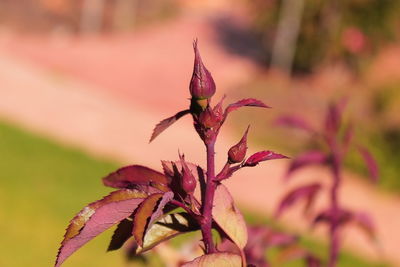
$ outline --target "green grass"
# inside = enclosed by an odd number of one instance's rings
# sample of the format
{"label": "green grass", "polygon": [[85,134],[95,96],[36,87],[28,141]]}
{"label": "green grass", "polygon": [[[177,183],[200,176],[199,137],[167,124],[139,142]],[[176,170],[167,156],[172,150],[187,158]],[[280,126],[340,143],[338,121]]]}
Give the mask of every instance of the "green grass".
{"label": "green grass", "polygon": [[[41,138],[10,126],[0,122],[0,199],[1,203],[0,214],[0,234],[1,238],[0,247],[1,254],[0,261],[0,266],[53,266],[58,247],[70,219],[85,205],[107,194],[110,190],[102,186],[100,178],[109,172],[115,169],[117,165],[101,159],[94,159],[77,150],[60,146]],[[123,266],[122,257],[117,253],[105,253],[106,246],[112,232],[109,231],[84,247],[74,255],[66,262],[64,266]]]}
{"label": "green grass", "polygon": [[[0,247],[1,254],[0,261],[0,266],[14,267],[27,266],[53,266],[58,247],[68,222],[83,206],[107,194],[111,190],[102,186],[100,178],[117,168],[118,164],[108,160],[90,157],[78,150],[59,145],[40,137],[0,122],[0,234],[1,238]],[[67,267],[78,266],[92,267],[109,266],[126,266],[121,252],[104,253],[113,231],[107,231],[83,247],[68,259],[63,266]],[[368,264],[346,254],[339,266],[382,266]],[[260,223],[266,220],[255,216],[247,216],[251,221]],[[313,246],[323,251],[320,244],[307,241]]]}

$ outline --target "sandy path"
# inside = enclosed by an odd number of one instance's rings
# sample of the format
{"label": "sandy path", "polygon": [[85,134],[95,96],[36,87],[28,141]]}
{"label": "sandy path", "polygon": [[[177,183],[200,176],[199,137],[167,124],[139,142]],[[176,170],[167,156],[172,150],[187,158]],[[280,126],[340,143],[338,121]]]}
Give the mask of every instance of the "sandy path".
{"label": "sandy path", "polygon": [[[0,52],[0,116],[47,136],[82,148],[92,154],[113,157],[127,163],[133,162],[159,168],[159,159],[176,159],[178,148],[185,153],[188,160],[204,164],[203,147],[195,135],[188,118],[184,118],[161,136],[153,144],[148,145],[148,138],[155,123],[174,112],[176,106],[184,107],[187,103],[185,99],[188,95],[186,88],[190,76],[192,61],[191,52],[186,43],[191,38],[175,36],[178,40],[168,43],[169,35],[160,29],[159,32],[130,39],[121,38],[119,50],[112,50],[115,44],[104,44],[92,49],[93,39],[72,49],[58,50],[57,45],[36,39],[36,43],[3,41]],[[355,179],[348,179],[344,185],[341,200],[350,207],[369,211],[376,221],[381,247],[387,259],[400,265],[400,255],[397,250],[400,239],[400,198],[377,192],[367,184]],[[227,183],[238,201],[242,206],[261,214],[270,214],[279,198],[286,190],[280,179],[287,163],[275,161],[256,168],[243,171]],[[210,41],[211,35],[199,25],[199,31],[208,48],[202,53],[211,59],[207,64],[212,69],[221,94],[234,84],[245,81],[253,70],[251,63],[239,64],[238,59],[232,58],[223,53]],[[346,233],[346,246],[356,252],[373,259],[381,257],[360,231],[351,228]],[[225,160],[226,148],[237,141],[231,135],[229,130],[224,130],[217,146],[217,160],[220,166]],[[305,224],[297,212],[286,214],[283,220],[295,229],[306,229]],[[295,179],[294,183],[315,178],[323,180],[323,172],[302,172],[303,179]],[[115,53],[123,53],[122,44],[133,53],[125,57],[126,65],[117,64]],[[154,42],[164,42],[168,47],[168,53],[160,52],[150,44]],[[34,59],[38,64],[29,63],[9,55],[10,50],[20,57]],[[113,69],[118,78],[105,77],[105,70]],[[141,55],[140,49],[144,48],[161,54]],[[159,88],[155,95],[144,88]],[[172,68],[171,74],[165,74],[165,68]],[[171,55],[181,55],[173,58],[173,67],[171,67]],[[77,63],[73,59],[88,57]],[[174,92],[167,92],[165,88],[175,88]],[[76,45],[75,42],[68,42],[61,45]],[[98,69],[90,69],[97,61]],[[108,67],[100,66],[99,62],[103,62]],[[142,75],[151,71],[150,77]],[[39,45],[42,49],[34,49],[35,45]],[[133,88],[141,90],[129,90]]]}

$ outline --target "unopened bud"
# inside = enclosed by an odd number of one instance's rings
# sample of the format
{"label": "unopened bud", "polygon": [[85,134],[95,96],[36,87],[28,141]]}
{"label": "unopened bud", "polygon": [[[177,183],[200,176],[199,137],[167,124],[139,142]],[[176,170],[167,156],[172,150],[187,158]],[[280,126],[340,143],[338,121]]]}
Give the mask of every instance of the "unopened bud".
{"label": "unopened bud", "polygon": [[228,154],[228,159],[229,163],[238,163],[244,160],[247,150],[247,135],[249,128],[249,126],[246,131],[240,141],[235,145],[229,149]]}
{"label": "unopened bud", "polygon": [[191,79],[189,88],[191,95],[195,99],[208,99],[212,97],[215,93],[216,89],[215,83],[210,73],[204,65],[201,58],[200,53],[197,46],[197,40],[195,40],[194,43],[195,58],[193,74]]}
{"label": "unopened bud", "polygon": [[194,190],[195,192],[196,184],[196,180],[191,171],[187,165],[184,159],[184,155],[180,155],[180,158],[182,167],[181,186],[184,191],[188,194],[193,194]]}

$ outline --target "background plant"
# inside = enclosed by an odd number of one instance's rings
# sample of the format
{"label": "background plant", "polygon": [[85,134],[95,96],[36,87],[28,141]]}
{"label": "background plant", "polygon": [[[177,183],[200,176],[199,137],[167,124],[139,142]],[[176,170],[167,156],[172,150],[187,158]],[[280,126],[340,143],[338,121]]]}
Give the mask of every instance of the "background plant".
{"label": "background plant", "polygon": [[[285,178],[288,179],[293,173],[302,168],[311,165],[320,165],[328,167],[332,180],[328,194],[329,202],[329,206],[317,214],[311,223],[313,227],[317,224],[322,223],[326,223],[329,228],[329,237],[330,243],[328,265],[331,267],[336,266],[340,249],[340,230],[350,223],[355,223],[368,233],[372,240],[376,238],[372,221],[367,213],[351,211],[341,205],[339,201],[339,191],[342,184],[344,158],[349,151],[353,136],[353,124],[350,123],[344,124],[342,115],[345,105],[345,100],[340,102],[331,104],[328,109],[322,130],[318,131],[302,118],[294,116],[283,116],[278,120],[278,124],[302,129],[310,133],[317,148],[308,151],[296,157],[292,162],[289,167]],[[306,203],[305,212],[309,211],[317,195],[323,189],[320,183],[316,182],[293,189],[284,196],[276,212],[277,218],[289,207],[299,201],[304,199]],[[378,166],[369,151],[363,146],[357,145],[356,148],[364,160],[369,171],[372,181],[376,183],[378,176]]]}

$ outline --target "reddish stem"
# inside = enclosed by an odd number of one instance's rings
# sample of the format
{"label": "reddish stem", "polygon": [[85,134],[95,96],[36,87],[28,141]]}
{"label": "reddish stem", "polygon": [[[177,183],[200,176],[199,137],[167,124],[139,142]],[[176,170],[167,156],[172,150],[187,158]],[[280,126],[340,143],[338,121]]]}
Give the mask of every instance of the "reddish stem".
{"label": "reddish stem", "polygon": [[201,230],[203,238],[203,241],[205,245],[206,254],[210,254],[215,252],[215,248],[214,243],[212,239],[212,212],[214,196],[217,184],[215,180],[215,153],[214,149],[215,141],[214,139],[213,141],[206,143],[207,155],[207,176],[206,189],[204,201],[202,208],[202,217]]}
{"label": "reddish stem", "polygon": [[333,183],[331,189],[331,208],[333,216],[330,227],[330,247],[329,256],[328,267],[332,267],[336,266],[338,258],[339,252],[339,235],[338,231],[340,210],[339,211],[338,195],[338,191],[340,184],[341,179],[340,175],[341,157],[337,152],[339,152],[333,147],[332,163]]}

